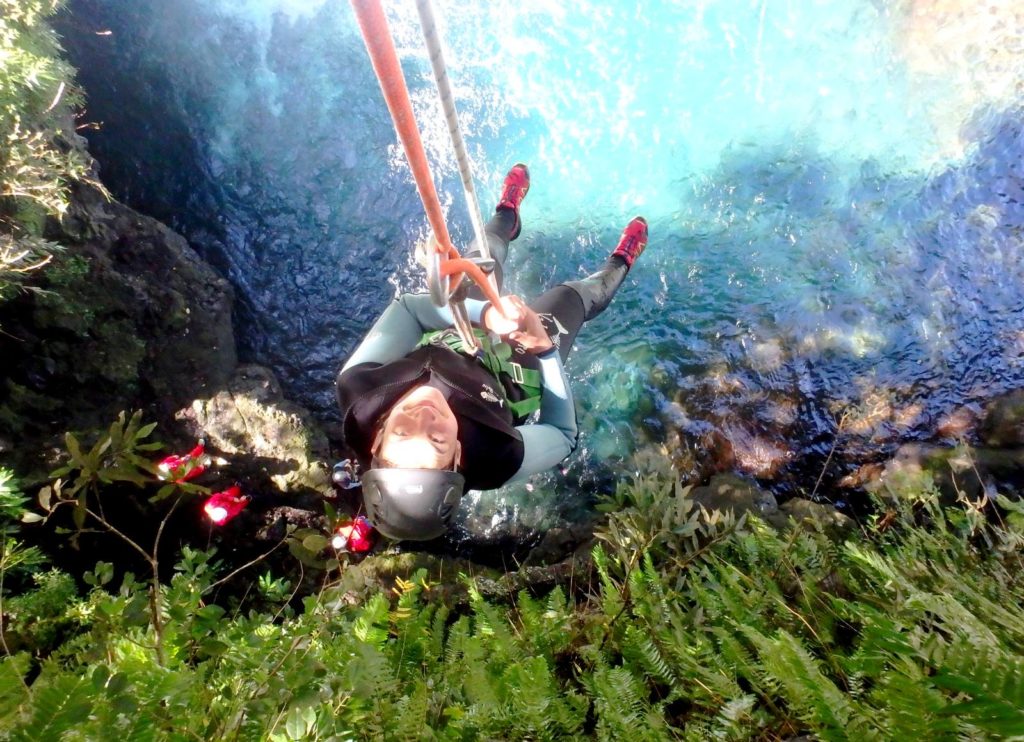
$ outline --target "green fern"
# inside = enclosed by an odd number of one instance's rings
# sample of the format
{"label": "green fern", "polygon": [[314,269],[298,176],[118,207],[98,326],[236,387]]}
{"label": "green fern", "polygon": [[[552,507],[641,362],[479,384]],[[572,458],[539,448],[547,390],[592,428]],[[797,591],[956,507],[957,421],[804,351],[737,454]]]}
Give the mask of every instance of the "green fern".
{"label": "green fern", "polygon": [[956,718],[985,732],[1005,737],[1024,736],[1024,658],[1018,655],[1013,656],[989,648],[980,650],[976,644],[963,642],[950,649],[932,682],[938,687],[952,692],[963,699],[942,709],[941,714]]}
{"label": "green fern", "polygon": [[857,719],[849,697],[841,690],[822,671],[817,662],[797,638],[784,631],[779,631],[774,638],[769,638],[750,628],[746,628],[742,631],[757,649],[766,675],[779,689],[787,707],[791,709],[818,734],[827,739],[845,739],[858,736]]}
{"label": "green fern", "polygon": [[94,694],[91,685],[85,678],[68,674],[59,674],[52,671],[37,678],[32,687],[32,712],[30,717],[13,730],[10,738],[16,742],[35,742],[39,740],[59,739],[87,720],[95,702]]}
{"label": "green fern", "polygon": [[874,725],[882,736],[889,739],[948,739],[954,737],[957,731],[957,722],[943,713],[947,707],[945,696],[916,673],[916,668],[910,667],[911,676],[895,670],[885,672],[871,691],[869,701],[874,710],[873,719]]}
{"label": "green fern", "polygon": [[356,638],[378,650],[382,650],[390,635],[389,613],[390,605],[384,595],[378,594],[371,598],[362,608],[352,627],[352,631]]}
{"label": "green fern", "polygon": [[14,655],[0,658],[0,727],[8,726],[24,704],[30,699],[30,691],[26,681],[30,660],[28,653],[19,653]]}

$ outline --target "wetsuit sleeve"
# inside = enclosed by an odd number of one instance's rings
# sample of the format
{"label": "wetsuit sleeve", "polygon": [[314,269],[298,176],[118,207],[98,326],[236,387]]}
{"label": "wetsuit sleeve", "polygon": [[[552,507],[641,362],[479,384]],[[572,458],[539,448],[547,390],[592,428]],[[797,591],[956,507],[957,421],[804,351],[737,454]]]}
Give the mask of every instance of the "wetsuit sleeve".
{"label": "wetsuit sleeve", "polygon": [[523,463],[515,474],[508,483],[520,482],[535,474],[555,466],[563,460],[575,449],[578,437],[578,430],[574,403],[570,387],[557,348],[537,356],[540,361],[543,387],[539,416],[537,424],[517,426],[517,431],[521,434],[524,445]]}
{"label": "wetsuit sleeve", "polygon": [[[454,321],[449,309],[435,307],[428,294],[404,294],[390,304],[346,362],[342,371],[363,363],[385,364],[403,357],[416,348],[425,332],[450,328]],[[467,299],[466,306],[471,321],[478,322],[489,302]]]}

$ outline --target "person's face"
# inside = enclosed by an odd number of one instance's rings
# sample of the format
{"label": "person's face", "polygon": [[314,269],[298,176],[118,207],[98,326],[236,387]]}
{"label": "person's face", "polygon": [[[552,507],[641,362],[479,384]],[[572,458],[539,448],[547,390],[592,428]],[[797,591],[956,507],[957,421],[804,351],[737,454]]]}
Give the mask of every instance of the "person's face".
{"label": "person's face", "polygon": [[457,419],[441,392],[429,386],[417,386],[397,402],[386,419],[374,454],[399,468],[415,468],[442,469],[451,468],[460,451],[457,435],[458,426]]}

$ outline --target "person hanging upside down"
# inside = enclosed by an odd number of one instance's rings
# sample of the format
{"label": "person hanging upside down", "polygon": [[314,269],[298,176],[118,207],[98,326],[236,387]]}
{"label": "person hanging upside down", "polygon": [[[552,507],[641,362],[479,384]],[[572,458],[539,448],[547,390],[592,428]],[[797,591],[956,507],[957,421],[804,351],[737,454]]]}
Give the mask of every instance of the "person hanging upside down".
{"label": "person hanging upside down", "polygon": [[[554,287],[528,304],[515,295],[501,298],[506,317],[487,303],[477,289],[465,303],[483,351],[475,357],[464,352],[449,309],[436,307],[428,294],[403,294],[387,308],[342,367],[337,379],[337,394],[343,420],[343,439],[361,464],[363,499],[369,521],[386,536],[403,540],[428,540],[444,534],[465,489],[487,490],[524,479],[558,464],[575,449],[578,433],[573,398],[563,366],[581,326],[607,307],[648,240],[647,222],[640,216],[631,220],[603,267],[591,276]],[[519,210],[530,184],[528,168],[519,162],[508,172],[495,213],[485,228],[499,294],[509,245],[522,231]],[[471,248],[467,257],[480,257],[481,250]],[[527,422],[534,411],[540,412],[535,423]]]}

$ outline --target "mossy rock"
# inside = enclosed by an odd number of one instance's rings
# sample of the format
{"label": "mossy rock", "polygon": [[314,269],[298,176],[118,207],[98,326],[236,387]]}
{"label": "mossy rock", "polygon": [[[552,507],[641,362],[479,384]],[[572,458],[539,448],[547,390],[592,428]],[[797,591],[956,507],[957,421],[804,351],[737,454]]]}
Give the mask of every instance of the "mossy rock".
{"label": "mossy rock", "polygon": [[788,530],[793,524],[812,523],[820,526],[834,536],[841,537],[852,531],[856,523],[849,517],[840,512],[830,505],[816,502],[802,498],[793,498],[781,504],[777,512],[767,517],[767,521],[779,530]]}
{"label": "mossy rock", "polygon": [[204,438],[212,449],[227,460],[223,474],[241,480],[249,488],[296,494],[331,494],[328,467],[329,447],[326,437],[306,410],[286,400],[275,376],[268,368],[246,364],[238,368],[226,386],[211,397],[196,399],[190,406],[179,411],[178,416],[192,431],[196,438]]}
{"label": "mossy rock", "polygon": [[777,512],[778,506],[774,495],[760,488],[756,484],[749,480],[734,474],[719,474],[712,477],[707,486],[693,488],[690,493],[690,498],[697,504],[711,510],[731,510],[738,516],[749,513],[765,518]]}

